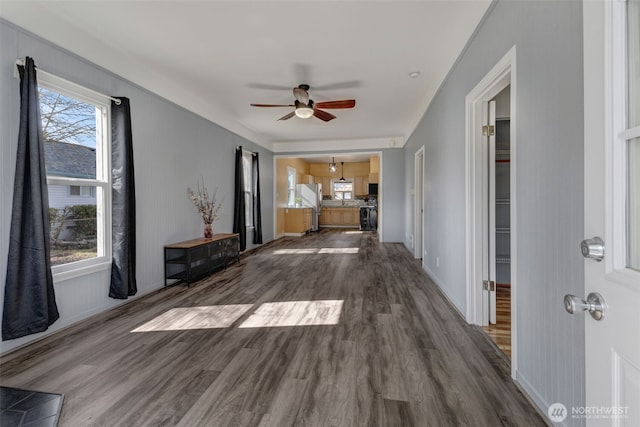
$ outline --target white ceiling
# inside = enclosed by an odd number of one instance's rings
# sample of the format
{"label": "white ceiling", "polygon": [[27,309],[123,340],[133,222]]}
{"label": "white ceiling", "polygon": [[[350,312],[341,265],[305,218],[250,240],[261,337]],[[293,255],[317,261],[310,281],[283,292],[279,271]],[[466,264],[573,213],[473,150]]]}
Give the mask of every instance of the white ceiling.
{"label": "white ceiling", "polygon": [[[2,0],[0,16],[236,133],[277,152],[291,151],[300,148],[309,151],[330,147],[339,150],[401,146],[412,132],[436,91],[490,4],[490,0],[336,1],[189,1],[119,1],[115,0],[77,1],[28,1]],[[250,103],[290,104],[293,100],[292,88],[302,83],[309,84],[311,97],[315,102],[355,98],[357,102],[353,110],[329,110],[338,118],[326,123],[314,118],[276,121],[291,109],[250,107]],[[419,78],[408,77],[412,71],[420,71]]]}

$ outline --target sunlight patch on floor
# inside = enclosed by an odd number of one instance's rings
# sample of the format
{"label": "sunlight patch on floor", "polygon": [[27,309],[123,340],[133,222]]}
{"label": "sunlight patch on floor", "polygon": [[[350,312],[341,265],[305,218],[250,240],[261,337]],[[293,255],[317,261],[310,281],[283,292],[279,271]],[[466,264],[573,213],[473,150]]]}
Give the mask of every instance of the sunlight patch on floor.
{"label": "sunlight patch on floor", "polygon": [[329,325],[334,325],[338,324],[343,304],[343,300],[320,300],[316,301],[295,301],[264,303],[238,327],[241,328],[277,327],[296,326]]}
{"label": "sunlight patch on floor", "polygon": [[281,249],[273,251],[273,254],[279,255],[296,254],[313,254],[317,253],[317,249],[313,248],[307,248],[303,249]]}
{"label": "sunlight patch on floor", "polygon": [[320,254],[356,254],[359,252],[359,248],[322,248],[317,252]]}
{"label": "sunlight patch on floor", "polygon": [[344,234],[363,234],[363,231],[345,231]]}
{"label": "sunlight patch on floor", "polygon": [[357,254],[360,248],[354,247],[352,248],[313,248],[291,249],[281,249],[273,251],[273,254],[278,255],[303,254]]}
{"label": "sunlight patch on floor", "polygon": [[154,319],[131,331],[132,332],[173,331],[180,330],[205,329],[228,328],[245,313],[253,307],[253,304],[240,304],[238,305],[227,305],[174,308],[160,315]]}

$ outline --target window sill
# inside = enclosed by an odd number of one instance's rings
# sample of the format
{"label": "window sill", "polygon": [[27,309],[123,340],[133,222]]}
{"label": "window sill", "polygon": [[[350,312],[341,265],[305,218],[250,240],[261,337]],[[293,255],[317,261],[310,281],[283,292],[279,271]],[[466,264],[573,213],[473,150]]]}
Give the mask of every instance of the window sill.
{"label": "window sill", "polygon": [[55,266],[52,270],[52,274],[54,283],[58,283],[66,281],[72,279],[95,273],[111,269],[111,261],[103,261],[77,267],[72,269],[67,269],[60,271],[55,272]]}

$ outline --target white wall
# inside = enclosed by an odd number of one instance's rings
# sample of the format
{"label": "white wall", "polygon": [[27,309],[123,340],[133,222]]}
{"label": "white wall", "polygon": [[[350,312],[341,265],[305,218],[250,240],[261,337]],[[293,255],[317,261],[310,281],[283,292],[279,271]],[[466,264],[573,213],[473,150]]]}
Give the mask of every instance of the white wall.
{"label": "white wall", "polygon": [[[19,113],[19,80],[14,77],[15,59],[32,56],[37,66],[49,72],[106,94],[127,97],[131,99],[136,188],[137,234],[137,272],[138,296],[163,287],[163,245],[200,236],[203,231],[201,220],[187,195],[187,187],[195,187],[202,176],[211,191],[218,186],[218,196],[224,199],[222,218],[214,223],[214,232],[231,232],[232,226],[234,167],[234,147],[238,145],[260,153],[263,237],[265,242],[273,240],[273,158],[271,152],[118,77],[5,21],[0,20],[0,163],[0,283],[4,288],[8,249]],[[46,333],[53,331],[123,302],[108,298],[109,282],[109,270],[55,284],[56,295],[61,317]],[[1,343],[0,351],[4,352],[47,334],[43,333]],[[248,234],[248,249],[253,246]]]}
{"label": "white wall", "polygon": [[[425,229],[426,269],[462,313],[466,311],[465,246],[465,96],[513,46],[517,47],[516,122],[517,265],[518,349],[517,380],[545,413],[550,404],[562,401],[567,407],[584,405],[584,319],[580,316],[569,316],[563,311],[562,296],[568,293],[579,295],[583,294],[583,267],[579,247],[583,232],[583,181],[582,7],[580,1],[528,2],[495,1],[431,104],[422,120],[405,147],[406,188],[413,188],[413,156],[421,146],[425,145]],[[413,231],[413,195],[405,193],[405,243],[409,245],[409,236]],[[582,425],[582,420],[568,419],[566,425]]]}

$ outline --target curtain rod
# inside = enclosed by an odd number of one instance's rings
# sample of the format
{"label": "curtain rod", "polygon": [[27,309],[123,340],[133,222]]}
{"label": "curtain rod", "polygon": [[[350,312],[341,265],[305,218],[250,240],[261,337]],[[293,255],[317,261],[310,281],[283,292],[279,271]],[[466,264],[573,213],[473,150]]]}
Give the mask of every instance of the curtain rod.
{"label": "curtain rod", "polygon": [[243,152],[244,151],[250,153],[255,156],[255,155],[259,154],[257,152],[253,152],[244,148],[241,146],[235,146],[235,149],[233,150],[237,150],[241,148]]}
{"label": "curtain rod", "polygon": [[[99,96],[107,98],[114,102],[117,106],[121,104],[121,100],[110,96],[93,90],[86,87],[53,74],[46,71],[37,66],[36,65],[37,71],[47,76],[55,78],[63,81],[66,83],[82,89],[82,90],[87,91]],[[16,66],[24,66],[25,62],[25,59],[16,59]]]}

